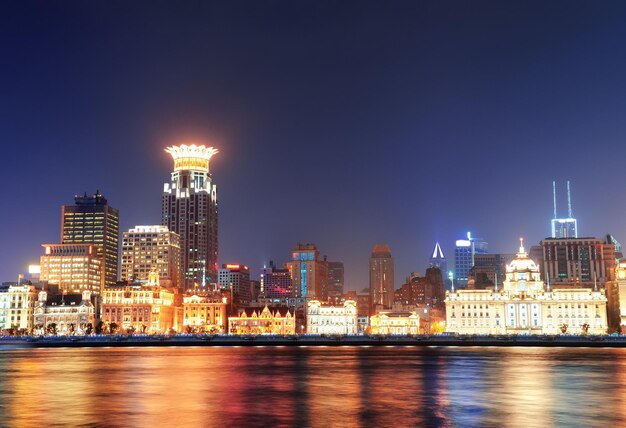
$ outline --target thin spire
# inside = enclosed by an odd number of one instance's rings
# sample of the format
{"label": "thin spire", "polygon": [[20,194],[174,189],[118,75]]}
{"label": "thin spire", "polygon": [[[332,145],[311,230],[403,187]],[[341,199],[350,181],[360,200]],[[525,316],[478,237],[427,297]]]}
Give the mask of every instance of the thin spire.
{"label": "thin spire", "polygon": [[553,203],[554,217],[552,218],[556,219],[557,217],[556,198],[556,185],[554,180],[553,183]]}
{"label": "thin spire", "polygon": [[550,289],[550,279],[548,275],[547,280],[547,290],[549,293]]}
{"label": "thin spire", "polygon": [[570,188],[570,182],[568,179],[567,183],[567,187],[568,205],[568,218],[573,218],[572,213],[571,197]]}
{"label": "thin spire", "polygon": [[519,254],[524,254],[526,253],[525,250],[523,243],[524,239],[523,237],[519,237],[520,241]]}
{"label": "thin spire", "polygon": [[498,290],[498,273],[496,270],[495,277],[495,284],[494,291],[497,292]]}
{"label": "thin spire", "polygon": [[597,282],[597,274],[594,274],[594,291],[598,291]]}
{"label": "thin spire", "polygon": [[431,258],[434,259],[443,259],[444,257],[442,250],[438,241],[437,241]]}

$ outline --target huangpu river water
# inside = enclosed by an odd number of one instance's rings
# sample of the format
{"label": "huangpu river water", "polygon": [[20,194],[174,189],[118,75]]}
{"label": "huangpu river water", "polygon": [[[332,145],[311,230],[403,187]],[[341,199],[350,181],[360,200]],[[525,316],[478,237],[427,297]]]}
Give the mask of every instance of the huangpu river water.
{"label": "huangpu river water", "polygon": [[161,426],[245,427],[268,426],[353,427],[444,426],[473,427],[626,426],[626,349],[503,348],[323,347],[168,347],[164,348],[109,348],[0,350],[0,426],[127,426],[138,427]]}

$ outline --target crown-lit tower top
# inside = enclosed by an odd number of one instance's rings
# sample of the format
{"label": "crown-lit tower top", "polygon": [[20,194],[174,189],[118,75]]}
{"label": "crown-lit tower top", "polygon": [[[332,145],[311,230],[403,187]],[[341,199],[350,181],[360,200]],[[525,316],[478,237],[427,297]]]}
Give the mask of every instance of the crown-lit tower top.
{"label": "crown-lit tower top", "polygon": [[218,153],[218,149],[211,147],[207,147],[204,145],[197,145],[193,144],[189,145],[181,144],[182,145],[168,147],[164,150],[171,155],[174,160],[174,171],[196,171],[208,173],[209,171],[209,162],[212,156]]}

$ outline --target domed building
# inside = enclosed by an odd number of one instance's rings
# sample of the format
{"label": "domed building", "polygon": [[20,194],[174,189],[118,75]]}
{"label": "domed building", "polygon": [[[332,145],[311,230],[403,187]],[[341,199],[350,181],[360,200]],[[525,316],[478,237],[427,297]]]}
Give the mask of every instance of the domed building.
{"label": "domed building", "polygon": [[607,330],[607,299],[604,291],[596,288],[558,289],[551,290],[549,285],[544,285],[539,268],[525,250],[521,238],[520,247],[515,259],[506,268],[506,279],[500,288],[497,283],[491,289],[481,290],[452,290],[446,293],[446,319],[447,331],[463,334],[583,334],[604,334]]}

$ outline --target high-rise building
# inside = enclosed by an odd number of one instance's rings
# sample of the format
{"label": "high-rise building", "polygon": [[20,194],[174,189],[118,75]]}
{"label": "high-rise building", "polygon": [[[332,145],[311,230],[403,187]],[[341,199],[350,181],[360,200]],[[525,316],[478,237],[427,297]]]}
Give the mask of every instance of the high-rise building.
{"label": "high-rise building", "polygon": [[553,199],[554,215],[551,221],[551,238],[578,238],[577,225],[577,220],[573,218],[571,201],[570,182],[567,181],[568,216],[567,218],[558,218],[557,213],[556,190],[556,184],[553,180]]}
{"label": "high-rise building", "polygon": [[305,244],[299,244],[292,250],[292,260],[285,264],[290,271],[294,293],[294,297],[301,297],[319,300],[325,302],[329,299],[328,286],[328,266],[326,261],[320,259],[318,250],[314,244],[309,243]]}
{"label": "high-rise building", "polygon": [[370,300],[371,307],[370,312],[375,313],[381,309],[388,309],[392,307],[394,296],[394,263],[389,246],[385,244],[376,244],[373,248],[369,262],[370,292],[371,299]]}
{"label": "high-rise building", "polygon": [[455,261],[454,284],[456,288],[465,288],[467,285],[469,272],[474,265],[475,254],[487,254],[487,242],[486,242],[479,238],[472,237],[470,231],[467,234],[467,239],[457,240],[455,250]]}
{"label": "high-rise building", "polygon": [[121,281],[133,281],[146,282],[149,278],[149,274],[155,270],[159,274],[161,286],[168,288],[178,287],[182,280],[181,274],[180,251],[180,239],[179,235],[168,230],[166,226],[153,225],[149,226],[136,226],[128,231],[123,233],[122,246]]}
{"label": "high-rise building", "polygon": [[610,329],[617,331],[619,327],[619,290],[616,280],[616,269],[615,246],[600,239],[594,238],[547,238],[541,241],[543,256],[541,260],[541,270],[542,276],[548,286],[554,288],[585,288],[606,290],[608,325]]}
{"label": "high-rise building", "polygon": [[263,296],[270,299],[283,299],[291,297],[294,294],[290,270],[286,268],[282,269],[276,267],[273,261],[269,261],[269,267],[264,268],[261,275],[260,291]]}
{"label": "high-rise building", "polygon": [[344,262],[328,262],[328,268],[329,296],[334,297],[340,296],[343,294],[344,286]]}
{"label": "high-rise building", "polygon": [[253,297],[250,285],[250,276],[248,266],[241,264],[223,264],[218,273],[218,282],[221,287],[231,289],[235,300],[240,306],[249,304]]}
{"label": "high-rise building", "polygon": [[40,279],[47,282],[58,286],[61,291],[69,293],[81,293],[86,290],[99,294],[103,291],[104,284],[102,271],[103,267],[102,258],[97,254],[99,246],[92,244],[43,244],[44,252],[40,260]]}
{"label": "high-rise building", "polygon": [[395,293],[394,303],[398,303],[407,306],[411,306],[437,308],[443,308],[445,293],[444,285],[441,270],[437,267],[429,267],[423,277],[416,273],[411,274],[411,276],[407,278],[405,282]]}
{"label": "high-rise building", "polygon": [[84,196],[75,196],[75,205],[62,205],[62,212],[61,244],[94,244],[97,248],[97,253],[104,261],[103,273],[105,285],[112,285],[117,282],[118,274],[119,228],[119,213],[117,209],[111,207],[103,195],[97,191],[93,196],[88,196],[85,192]]}
{"label": "high-rise building", "polygon": [[217,187],[213,182],[209,167],[210,158],[219,151],[211,147],[191,145],[170,146],[166,150],[174,159],[174,170],[171,175],[171,183],[164,183],[164,191],[162,199],[162,224],[180,236],[181,258],[181,267],[183,282],[181,289],[190,290],[197,286],[203,289],[209,284],[217,284],[218,264],[218,218]]}

